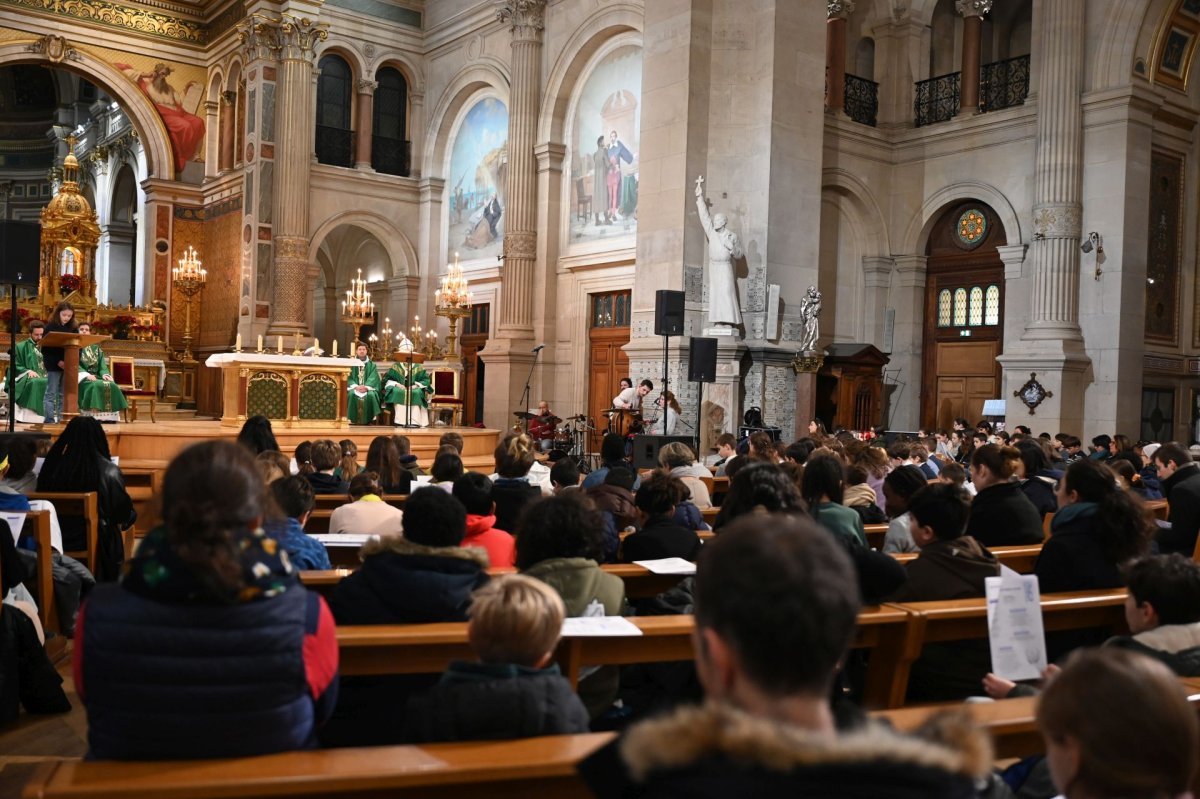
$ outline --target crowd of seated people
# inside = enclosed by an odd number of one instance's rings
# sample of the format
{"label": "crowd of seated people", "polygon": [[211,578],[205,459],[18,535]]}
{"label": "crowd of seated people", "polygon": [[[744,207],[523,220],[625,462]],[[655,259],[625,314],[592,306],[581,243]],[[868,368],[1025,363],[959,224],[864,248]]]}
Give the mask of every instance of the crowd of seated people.
{"label": "crowd of seated people", "polygon": [[[72,629],[75,685],[88,716],[89,757],[122,760],[224,757],[319,747],[502,739],[619,728],[623,735],[579,766],[596,796],[863,795],[894,796],[1181,796],[1200,760],[1197,724],[1175,676],[1200,676],[1200,567],[1191,561],[1200,524],[1200,469],[1183,446],[1098,435],[1087,453],[1077,438],[967,427],[884,445],[813,425],[809,436],[784,447],[762,434],[717,444],[708,464],[684,443],[664,446],[657,469],[640,475],[610,441],[602,467],[585,476],[572,460],[542,465],[527,435],[501,436],[491,476],[463,467],[461,436],[442,440],[427,480],[404,436],[376,438],[360,467],[357,447],[327,440],[303,443],[290,463],[262,423],[249,424],[238,445],[216,441],[188,448],[169,465],[162,488],[162,521],[122,566],[120,533],[134,518],[100,425],[82,416],[56,442],[34,483],[22,459],[10,481],[0,452],[0,501],[29,490],[100,490],[103,580],[86,598]],[[1041,546],[1032,569],[1044,593],[1126,587],[1128,635],[1106,640],[1058,640],[1043,684],[1013,683],[991,673],[986,640],[925,645],[911,668],[908,702],[1016,696],[1043,689],[1038,718],[1047,753],[1019,774],[995,771],[977,732],[961,717],[925,726],[916,738],[882,729],[830,701],[859,695],[848,652],[862,603],[979,599],[1002,567],[992,549],[1015,543]],[[706,701],[649,718],[629,668],[584,665],[575,690],[552,662],[565,617],[693,613],[696,661],[655,674],[675,700],[701,687]],[[442,673],[339,678],[335,625],[422,624],[465,621],[474,660],[453,663]],[[303,530],[321,493],[346,498],[330,519],[330,531],[374,535],[360,550],[361,565],[331,588],[329,604],[301,584],[299,571],[331,567],[326,549]],[[5,607],[0,633],[36,653],[25,662],[29,712],[64,710],[38,651],[35,617],[12,613],[21,576],[2,549]],[[694,561],[698,572],[652,600],[626,598],[625,583],[602,565],[665,558]],[[1156,525],[1144,503],[1161,495],[1170,502],[1167,523]],[[719,500],[712,541],[704,543],[702,510]],[[888,529],[878,552],[868,542],[866,525],[885,523]],[[723,499],[707,490],[717,469],[730,479]],[[384,500],[394,493],[408,494],[402,511]],[[517,568],[518,575],[489,576],[489,567]]]}

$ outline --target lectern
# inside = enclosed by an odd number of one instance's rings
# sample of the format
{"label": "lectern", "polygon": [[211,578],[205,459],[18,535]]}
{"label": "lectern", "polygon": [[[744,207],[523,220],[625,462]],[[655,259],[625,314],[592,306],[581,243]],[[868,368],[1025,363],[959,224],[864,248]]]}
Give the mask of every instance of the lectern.
{"label": "lectern", "polygon": [[62,417],[64,421],[78,415],[78,389],[79,349],[108,340],[109,336],[91,334],[87,335],[65,332],[46,333],[39,342],[40,347],[63,348],[64,352],[63,381],[63,400]]}

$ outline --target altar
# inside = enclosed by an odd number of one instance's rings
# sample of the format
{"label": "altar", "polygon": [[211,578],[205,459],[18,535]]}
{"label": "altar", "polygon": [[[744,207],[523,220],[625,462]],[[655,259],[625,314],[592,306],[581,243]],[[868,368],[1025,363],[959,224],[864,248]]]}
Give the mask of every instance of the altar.
{"label": "altar", "polygon": [[206,361],[208,367],[221,369],[223,380],[221,425],[239,427],[251,416],[262,415],[281,427],[347,428],[348,379],[351,368],[360,364],[356,359],[348,357],[321,357],[251,352],[214,353]]}

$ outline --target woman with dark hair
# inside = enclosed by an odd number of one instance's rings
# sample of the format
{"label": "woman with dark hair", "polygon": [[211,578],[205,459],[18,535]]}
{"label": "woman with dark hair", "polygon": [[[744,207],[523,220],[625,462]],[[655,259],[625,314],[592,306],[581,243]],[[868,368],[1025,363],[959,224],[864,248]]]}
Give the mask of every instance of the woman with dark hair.
{"label": "woman with dark hair", "polygon": [[342,480],[349,481],[365,469],[357,462],[358,452],[357,444],[352,439],[343,439],[337,443],[341,451],[341,459],[338,466],[335,470],[335,476]]}
{"label": "woman with dark hair", "polygon": [[700,553],[701,542],[695,531],[678,525],[673,519],[677,506],[688,497],[688,489],[679,478],[661,472],[657,472],[642,483],[635,497],[635,504],[643,517],[641,529],[625,538],[622,543],[621,560],[627,562],[674,557],[693,562]]}
{"label": "woman with dark hair", "polygon": [[1162,491],[1157,488],[1157,483],[1153,486],[1149,485],[1136,466],[1137,456],[1131,452],[1122,452],[1112,458],[1107,465],[1114,473],[1120,482],[1122,488],[1133,493],[1144,501],[1163,499]]}
{"label": "woman with dark hair", "polygon": [[400,455],[391,436],[377,436],[371,441],[366,458],[366,470],[374,472],[379,476],[380,484],[385,494],[410,494],[412,475],[400,464]]}
{"label": "woman with dark hair", "polygon": [[297,474],[303,476],[312,475],[315,471],[312,461],[312,441],[304,441],[297,445],[294,452],[294,458],[297,469]]}
{"label": "woman with dark hair", "polygon": [[[60,347],[42,347],[42,353],[47,375],[47,383],[43,403],[43,414],[45,423],[49,424],[58,422],[63,405],[63,377],[65,365],[65,350]],[[49,323],[45,328],[44,335],[55,333],[76,333],[78,329],[75,319],[75,312],[72,305],[65,300],[57,303]]]}
{"label": "woman with dark hair", "polygon": [[[95,491],[98,495],[99,525],[96,559],[96,578],[100,581],[117,580],[124,557],[122,531],[131,526],[137,517],[120,471],[112,461],[107,439],[100,422],[91,417],[77,416],[70,421],[47,455],[38,478],[37,491],[78,493]],[[65,517],[60,520],[65,552],[87,550],[87,532],[82,517]]]}
{"label": "woman with dark hair", "polygon": [[237,442],[246,447],[254,456],[266,451],[279,451],[279,446],[274,436],[270,420],[262,415],[256,415],[247,419],[240,431],[237,438]]}
{"label": "woman with dark hair", "polygon": [[455,481],[464,474],[464,466],[458,452],[452,447],[448,448],[453,451],[440,452],[435,458],[430,470],[431,476],[431,485],[436,485],[451,494]]}
{"label": "woman with dark hair", "polygon": [[1017,466],[1016,474],[1021,490],[1038,511],[1043,520],[1048,513],[1053,513],[1057,508],[1054,486],[1061,475],[1050,470],[1050,464],[1043,447],[1039,442],[1028,438],[1023,438],[1014,445],[1020,454],[1020,460]]}
{"label": "woman with dark hair", "polygon": [[317,729],[329,715],[336,698],[338,652],[332,618],[323,598],[302,588],[279,544],[260,527],[269,506],[253,458],[245,448],[225,440],[194,445],[175,458],[166,471],[162,491],[164,525],[147,534],[120,584],[98,586],[78,616],[75,653],[76,690],[87,709],[90,758],[144,760],[242,757],[314,747]]}
{"label": "woman with dark hair", "polygon": [[905,465],[895,468],[884,480],[884,491],[888,514],[890,521],[882,551],[886,553],[917,552],[919,548],[912,538],[908,503],[911,497],[929,483],[921,469],[913,465]]}
{"label": "woman with dark hair", "polygon": [[1109,444],[1109,452],[1112,457],[1122,453],[1134,451],[1134,444],[1130,438],[1122,434],[1115,434]]}
{"label": "woman with dark hair", "polygon": [[532,440],[525,434],[513,434],[502,439],[494,451],[494,455],[497,478],[494,482],[493,491],[496,520],[495,526],[505,531],[517,529],[519,517],[526,506],[541,497],[541,490],[529,480],[529,473],[534,461],[534,446]]}
{"label": "woman with dark hair", "polygon": [[601,465],[586,476],[581,485],[581,489],[587,489],[604,484],[607,473],[610,468],[618,465],[628,467],[629,463],[626,459],[626,442],[624,437],[615,433],[606,433],[601,441],[600,456]]}
{"label": "woman with dark hair", "polygon": [[774,464],[779,462],[780,458],[773,439],[767,434],[761,431],[752,434],[748,440],[748,449],[747,456],[749,460]]}
{"label": "woman with dark hair", "polygon": [[890,470],[889,458],[885,449],[881,447],[860,443],[853,450],[852,463],[863,467],[867,473],[867,485],[874,491],[876,498],[876,504],[880,511],[886,513],[886,502],[883,492],[883,482]]}
{"label": "woman with dark hair", "polygon": [[1042,520],[1037,510],[1015,481],[1018,465],[1022,462],[1018,449],[992,444],[985,444],[972,451],[971,472],[977,492],[972,504],[965,534],[974,538],[986,547],[1009,545],[1034,544],[1043,541]]}
{"label": "woman with dark hair", "polygon": [[806,460],[801,486],[802,496],[814,520],[849,546],[867,546],[865,531],[860,514],[842,505],[844,486],[844,467],[836,458],[826,455],[817,455]]}
{"label": "woman with dark hair", "polygon": [[1051,537],[1044,545],[1034,567],[1042,593],[1116,588],[1122,585],[1121,569],[1124,563],[1146,553],[1155,528],[1150,517],[1140,500],[1116,486],[1111,471],[1097,460],[1083,459],[1070,464],[1057,488],[1058,509],[1051,523]]}

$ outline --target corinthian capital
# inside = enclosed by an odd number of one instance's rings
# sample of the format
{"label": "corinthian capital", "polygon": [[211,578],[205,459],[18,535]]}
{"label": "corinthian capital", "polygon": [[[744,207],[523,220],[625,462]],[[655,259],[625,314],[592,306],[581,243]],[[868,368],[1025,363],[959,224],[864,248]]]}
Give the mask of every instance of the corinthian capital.
{"label": "corinthian capital", "polygon": [[855,10],[855,2],[852,0],[827,0],[827,19],[844,19],[849,17]]}
{"label": "corinthian capital", "polygon": [[328,38],[327,25],[317,23],[306,18],[299,18],[284,14],[279,24],[279,38],[282,58],[286,60],[296,60],[311,61],[315,53],[315,44]]}
{"label": "corinthian capital", "polygon": [[956,0],[956,10],[962,17],[983,16],[990,12],[995,0]]}
{"label": "corinthian capital", "polygon": [[515,38],[539,38],[544,28],[544,14],[547,0],[498,0],[497,18],[503,23],[510,25],[512,33]]}

